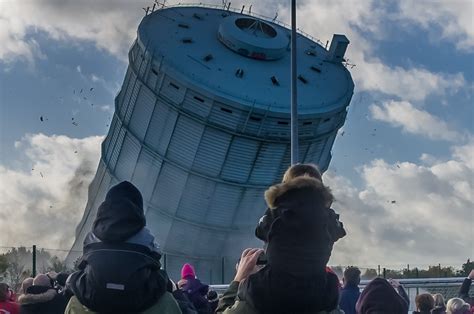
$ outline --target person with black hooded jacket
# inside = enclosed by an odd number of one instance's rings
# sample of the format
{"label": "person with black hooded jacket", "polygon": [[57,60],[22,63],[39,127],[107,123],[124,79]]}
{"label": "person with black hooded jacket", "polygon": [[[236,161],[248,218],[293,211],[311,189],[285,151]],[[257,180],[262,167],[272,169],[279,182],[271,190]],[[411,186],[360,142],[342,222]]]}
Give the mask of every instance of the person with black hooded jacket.
{"label": "person with black hooded jacket", "polygon": [[394,285],[383,278],[374,278],[365,288],[362,292],[356,304],[356,312],[359,314],[370,314],[393,313],[407,313],[409,308],[409,303],[407,299],[394,289]]}
{"label": "person with black hooded jacket", "polygon": [[[137,188],[129,182],[124,181],[110,189],[106,196],[105,201],[99,206],[92,230],[85,238],[84,243],[83,255],[79,262],[79,270],[70,276],[67,283],[67,288],[71,290],[75,296],[70,303],[77,307],[78,301],[89,310],[102,313],[127,313],[142,312],[154,306],[160,300],[171,300],[173,304],[166,302],[165,306],[169,309],[174,309],[170,313],[180,312],[177,304],[167,290],[168,277],[165,272],[161,270],[159,246],[155,244],[154,237],[146,227],[146,221],[143,209],[143,202],[141,194]],[[69,306],[67,311],[75,312]],[[166,298],[162,298],[165,294],[169,294]]]}
{"label": "person with black hooded jacket", "polygon": [[[237,275],[235,280],[230,285],[229,289],[220,300],[216,313],[327,313],[338,309],[338,279],[336,275],[325,270],[330,257],[334,242],[345,235],[345,231],[336,214],[330,207],[333,197],[329,189],[323,184],[317,167],[306,164],[298,164],[288,169],[281,184],[273,186],[264,193],[268,208],[256,227],[256,236],[264,241],[267,264],[254,274],[241,278]],[[258,250],[246,250],[242,255],[243,261],[251,260],[253,265],[256,260],[255,254],[261,254]]]}

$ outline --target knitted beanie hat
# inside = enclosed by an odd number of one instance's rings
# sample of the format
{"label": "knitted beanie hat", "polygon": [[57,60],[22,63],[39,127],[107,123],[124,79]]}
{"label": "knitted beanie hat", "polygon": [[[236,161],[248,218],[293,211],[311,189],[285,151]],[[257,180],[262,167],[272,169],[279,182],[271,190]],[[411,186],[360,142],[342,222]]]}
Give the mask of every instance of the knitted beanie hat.
{"label": "knitted beanie hat", "polygon": [[181,277],[182,279],[195,278],[195,271],[192,265],[191,265],[187,263],[183,265],[181,272]]}
{"label": "knitted beanie hat", "polygon": [[47,275],[43,274],[39,274],[34,278],[33,283],[34,286],[53,287],[51,285],[51,281],[49,277]]}

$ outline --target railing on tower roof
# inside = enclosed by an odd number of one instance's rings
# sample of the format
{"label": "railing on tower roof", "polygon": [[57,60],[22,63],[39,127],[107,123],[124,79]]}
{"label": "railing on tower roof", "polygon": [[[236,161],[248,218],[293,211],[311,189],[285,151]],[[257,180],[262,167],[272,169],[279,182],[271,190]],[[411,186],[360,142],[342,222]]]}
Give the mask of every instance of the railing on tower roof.
{"label": "railing on tower roof", "polygon": [[[198,7],[216,9],[220,9],[222,10],[240,14],[242,10],[234,7],[223,8],[225,7],[221,4],[222,5],[199,3],[179,3],[171,5],[161,4],[157,10],[168,8],[189,7]],[[245,11],[241,14],[245,13],[247,15],[259,18],[265,21],[276,24],[291,30],[291,26],[290,25],[275,18],[271,18],[267,16],[260,14],[252,12]],[[326,45],[322,41],[317,38],[298,28],[297,33],[306,37],[317,43],[321,46],[326,49]]]}

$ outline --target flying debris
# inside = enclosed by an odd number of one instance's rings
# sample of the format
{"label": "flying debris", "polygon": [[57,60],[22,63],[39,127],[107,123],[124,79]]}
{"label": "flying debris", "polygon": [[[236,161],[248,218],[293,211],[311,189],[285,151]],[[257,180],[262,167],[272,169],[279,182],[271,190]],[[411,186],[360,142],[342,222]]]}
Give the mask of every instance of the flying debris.
{"label": "flying debris", "polygon": [[345,132],[344,130],[341,134],[341,136],[344,136]]}
{"label": "flying debris", "polygon": [[74,151],[75,154],[79,153],[76,151],[78,150]]}
{"label": "flying debris", "polygon": [[92,87],[91,86],[90,91],[93,91],[95,89]]}
{"label": "flying debris", "polygon": [[40,116],[40,121],[43,122],[44,121],[43,116]]}
{"label": "flying debris", "polygon": [[75,88],[73,91],[73,94],[75,94]]}
{"label": "flying debris", "polygon": [[397,201],[393,200],[392,199],[391,204],[396,204],[396,202]]}
{"label": "flying debris", "polygon": [[54,207],[52,206],[51,204],[49,207],[50,209]]}
{"label": "flying debris", "polygon": [[401,168],[400,167],[397,163],[396,167],[397,165],[397,168]]}
{"label": "flying debris", "polygon": [[79,93],[82,93],[83,91],[82,87]]}
{"label": "flying debris", "polygon": [[92,102],[91,104],[92,108],[94,105]]}
{"label": "flying debris", "polygon": [[40,172],[40,176],[43,178],[44,178],[43,174],[41,173],[43,172]]}
{"label": "flying debris", "polygon": [[71,123],[75,126],[78,126],[78,123],[77,122],[73,122]]}

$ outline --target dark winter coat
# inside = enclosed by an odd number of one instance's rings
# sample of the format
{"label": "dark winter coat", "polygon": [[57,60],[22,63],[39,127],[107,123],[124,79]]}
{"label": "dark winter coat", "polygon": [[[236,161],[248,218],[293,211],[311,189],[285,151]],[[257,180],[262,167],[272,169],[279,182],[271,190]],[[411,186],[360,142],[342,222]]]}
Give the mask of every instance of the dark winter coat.
{"label": "dark winter coat", "polygon": [[95,242],[85,245],[83,255],[79,263],[79,271],[72,274],[68,283],[68,287],[74,294],[82,305],[93,311],[105,313],[141,312],[154,305],[165,292],[168,279],[166,273],[160,270],[159,254],[146,245],[124,242],[144,229],[145,221],[142,198],[140,193],[130,182],[123,182],[110,189],[104,202],[100,205],[93,226],[93,234],[102,242]]}
{"label": "dark winter coat", "polygon": [[210,290],[207,295],[207,299],[210,305],[212,312],[213,314],[217,308],[219,299],[219,297],[216,291],[212,290]]}
{"label": "dark winter coat", "polygon": [[358,286],[356,285],[346,285],[342,290],[341,288],[339,305],[341,310],[343,310],[345,314],[356,314],[356,310],[355,307],[358,299],[360,295],[360,291]]}
{"label": "dark winter coat", "polygon": [[406,302],[408,306],[410,305],[410,301],[409,297],[407,293],[402,285],[400,285],[397,287],[397,291],[401,298]]}
{"label": "dark winter coat", "polygon": [[19,297],[20,311],[21,314],[45,313],[52,314],[63,314],[67,304],[65,299],[54,289],[50,287],[36,286],[32,286],[27,289],[26,294],[24,294]]}
{"label": "dark winter coat", "polygon": [[185,292],[182,292],[184,291],[178,289],[172,292],[173,297],[174,297],[177,302],[182,314],[198,314],[198,313],[191,301],[189,299]]}
{"label": "dark winter coat", "polygon": [[323,185],[321,181],[310,177],[297,177],[291,181],[273,186],[265,192],[265,197],[268,207],[266,213],[260,220],[255,232],[256,236],[268,244],[266,252],[267,259],[274,269],[290,270],[294,275],[307,275],[313,272],[321,274],[325,273],[325,268],[329,260],[334,242],[343,237],[346,233],[335,212],[329,208],[333,198],[328,188]]}
{"label": "dark winter coat", "polygon": [[365,314],[396,313],[407,313],[408,311],[409,305],[404,298],[399,295],[386,279],[376,278],[369,283],[362,292],[356,305],[356,313]]}
{"label": "dark winter coat", "polygon": [[432,309],[431,314],[446,314],[446,307],[444,306],[434,306],[436,307]]}
{"label": "dark winter coat", "polygon": [[288,272],[284,272],[280,270],[273,270],[271,265],[268,265],[258,272],[252,275],[240,285],[238,292],[238,300],[244,300],[248,303],[260,313],[272,313],[276,314],[299,313],[311,313],[323,311],[330,311],[338,308],[338,300],[339,294],[337,285],[338,279],[335,274],[329,273],[308,275],[303,277],[296,276]]}
{"label": "dark winter coat", "polygon": [[472,279],[468,278],[465,278],[461,286],[458,294],[459,298],[463,299],[464,301],[469,302],[471,301],[469,295],[469,291],[472,283]]}
{"label": "dark winter coat", "polygon": [[332,196],[328,188],[324,186],[320,180],[308,177],[298,177],[288,182],[276,185],[266,191],[265,196],[268,207],[266,214],[260,221],[256,230],[256,236],[267,243],[266,253],[267,259],[267,265],[258,272],[252,275],[239,286],[238,295],[238,300],[243,301],[260,313],[313,313],[321,311],[330,311],[338,307],[338,279],[336,275],[326,272],[326,265],[329,259],[334,242],[345,234],[334,213],[329,207],[332,201]]}
{"label": "dark winter coat", "polygon": [[206,297],[209,290],[209,286],[201,283],[198,279],[192,278],[187,278],[186,282],[181,289],[187,296],[192,303],[199,314],[208,314],[212,313],[211,307]]}

